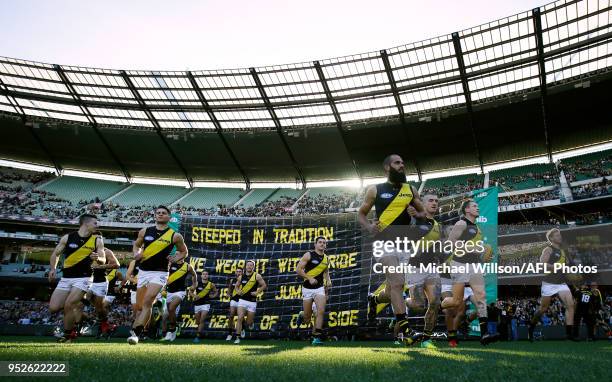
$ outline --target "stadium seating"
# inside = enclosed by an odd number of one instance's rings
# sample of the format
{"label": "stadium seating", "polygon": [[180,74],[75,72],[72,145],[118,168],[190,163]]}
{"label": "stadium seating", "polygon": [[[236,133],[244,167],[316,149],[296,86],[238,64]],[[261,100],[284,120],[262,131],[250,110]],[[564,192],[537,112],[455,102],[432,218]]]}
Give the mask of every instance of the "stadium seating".
{"label": "stadium seating", "polygon": [[272,202],[279,201],[285,199],[298,199],[304,192],[304,190],[296,189],[292,189],[280,188],[274,192],[267,200]]}
{"label": "stadium seating", "polygon": [[607,150],[605,151],[598,152],[562,159],[560,162],[560,168],[563,169],[566,177],[569,182],[579,181],[612,175],[612,150]]}
{"label": "stadium seating", "polygon": [[53,178],[55,175],[49,172],[37,172],[25,170],[11,168],[0,166],[0,190],[21,191],[26,191],[32,189],[36,184],[47,181]]}
{"label": "stadium seating", "polygon": [[231,206],[237,202],[245,193],[245,190],[233,188],[198,188],[192,192],[179,202],[180,206],[196,208],[213,208],[220,205],[227,206]]}
{"label": "stadium seating", "polygon": [[502,192],[506,191],[538,188],[548,186],[552,186],[558,183],[558,177],[554,164],[533,164],[529,165],[493,171],[490,174],[489,184],[493,185],[497,183],[501,187]]}
{"label": "stadium seating", "polygon": [[96,179],[81,178],[68,176],[62,176],[56,180],[37,189],[52,193],[61,198],[76,204],[82,201],[93,201],[98,198],[97,202],[102,201],[117,193],[122,189],[128,186],[126,183],[108,181]]}
{"label": "stadium seating", "polygon": [[141,184],[133,184],[124,192],[119,194],[111,199],[113,203],[125,206],[160,205],[158,204],[169,205],[177,200],[182,196],[189,192],[189,189],[181,187]]}
{"label": "stadium seating", "polygon": [[272,194],[276,192],[276,189],[264,188],[259,189],[253,189],[251,193],[246,196],[244,200],[241,201],[240,206],[245,208],[257,206],[259,204],[267,200]]}
{"label": "stadium seating", "polygon": [[440,197],[458,194],[476,189],[482,188],[484,179],[482,174],[469,174],[465,175],[460,175],[448,177],[426,179],[423,191],[426,192],[435,192]]}

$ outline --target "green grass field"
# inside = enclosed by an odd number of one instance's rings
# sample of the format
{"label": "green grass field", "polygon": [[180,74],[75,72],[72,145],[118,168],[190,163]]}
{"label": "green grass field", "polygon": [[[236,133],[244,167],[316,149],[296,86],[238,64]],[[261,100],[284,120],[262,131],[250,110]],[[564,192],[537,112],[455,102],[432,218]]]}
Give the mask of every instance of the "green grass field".
{"label": "green grass field", "polygon": [[[205,341],[197,345],[183,339],[171,344],[148,342],[131,347],[122,339],[108,341],[81,339],[76,343],[57,345],[52,338],[12,337],[0,337],[0,361],[69,361],[70,380],[124,382],[141,380],[188,381],[290,381],[296,379],[308,381],[395,381],[452,380],[478,382],[493,380],[541,381],[545,380],[610,381],[612,374],[612,344],[606,341],[574,343],[557,341],[539,342],[497,343],[483,348],[476,342],[462,342],[457,350],[449,348],[441,342],[437,351],[396,346],[386,342],[330,342],[315,348],[304,342],[266,341],[245,341],[239,346],[220,341]],[[53,377],[55,381],[69,378]]]}

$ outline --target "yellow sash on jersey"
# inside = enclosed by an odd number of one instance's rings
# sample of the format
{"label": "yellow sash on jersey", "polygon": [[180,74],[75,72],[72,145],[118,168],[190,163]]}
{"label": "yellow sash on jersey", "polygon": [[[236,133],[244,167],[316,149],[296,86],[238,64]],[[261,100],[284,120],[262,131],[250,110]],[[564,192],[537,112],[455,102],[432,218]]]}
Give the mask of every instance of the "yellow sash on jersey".
{"label": "yellow sash on jersey", "polygon": [[[482,234],[479,227],[475,225],[477,232],[475,236],[470,239],[466,240],[464,245],[467,245],[468,243],[472,243],[469,245],[475,246],[478,241],[480,241],[484,242]],[[459,258],[472,253],[467,253],[464,248],[462,251],[464,253],[460,255],[455,252],[454,255],[455,257]],[[468,226],[466,229],[470,228]]]}
{"label": "yellow sash on jersey", "polygon": [[106,278],[109,283],[112,279],[116,278],[115,277],[117,272],[117,269],[114,269],[106,275]]}
{"label": "yellow sash on jersey", "polygon": [[73,266],[77,264],[89,256],[93,252],[95,251],[97,235],[92,235],[80,248],[76,250],[65,258],[64,263],[64,268],[68,268]]}
{"label": "yellow sash on jersey", "polygon": [[394,220],[403,212],[404,212],[412,200],[413,198],[412,190],[410,184],[404,183],[398,193],[395,197],[391,202],[379,216],[379,226],[381,230],[383,230],[393,223]]}
{"label": "yellow sash on jersey", "polygon": [[241,288],[242,295],[244,295],[250,292],[256,284],[256,279],[257,273],[255,272],[253,272],[252,276],[242,289]]}
{"label": "yellow sash on jersey", "polygon": [[325,271],[328,267],[328,260],[326,255],[324,253],[322,261],[318,264],[318,265],[307,272],[305,274],[311,277],[316,277],[318,276]]}
{"label": "yellow sash on jersey", "polygon": [[560,249],[561,255],[559,259],[556,263],[563,264],[567,263],[566,262],[566,255],[565,251],[561,249],[561,251]]}
{"label": "yellow sash on jersey", "polygon": [[188,265],[185,261],[182,266],[170,275],[169,276],[166,286],[174,282],[184,276],[188,271]]}
{"label": "yellow sash on jersey", "polygon": [[425,241],[425,242],[432,241],[436,241],[440,239],[441,235],[440,231],[440,227],[437,221],[433,219],[433,226],[431,230],[421,239]]}
{"label": "yellow sash on jersey", "polygon": [[154,256],[164,249],[170,245],[173,245],[172,241],[172,237],[174,233],[173,229],[169,229],[164,234],[147,246],[144,250],[142,255],[141,262],[145,261]]}
{"label": "yellow sash on jersey", "polygon": [[212,288],[213,283],[209,281],[205,288],[196,295],[197,299],[199,299],[203,298],[209,293]]}

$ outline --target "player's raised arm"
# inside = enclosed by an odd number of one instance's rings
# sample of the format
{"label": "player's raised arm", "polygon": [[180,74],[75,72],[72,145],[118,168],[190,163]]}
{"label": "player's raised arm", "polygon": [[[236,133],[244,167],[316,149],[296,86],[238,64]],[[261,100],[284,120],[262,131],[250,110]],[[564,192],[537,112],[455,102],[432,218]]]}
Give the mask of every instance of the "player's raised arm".
{"label": "player's raised arm", "polygon": [[550,256],[552,252],[552,248],[549,246],[548,246],[543,249],[539,260],[541,264],[542,263],[548,263]]}
{"label": "player's raised arm", "polygon": [[184,241],[184,239],[182,235],[178,233],[176,233],[173,237],[173,243],[176,247],[176,251],[174,255],[169,258],[171,262],[176,262],[180,261],[188,256],[188,249]]}
{"label": "player's raised arm", "polygon": [[310,252],[306,252],[301,258],[296,267],[296,271],[297,275],[304,279],[309,281],[311,285],[313,285],[317,283],[316,279],[307,275],[305,271],[305,268],[307,264],[311,257]]}
{"label": "player's raised arm", "polygon": [[467,223],[463,220],[458,220],[453,226],[448,236],[448,240],[453,243],[453,247],[457,247],[456,243],[459,242],[462,235],[467,228]]}
{"label": "player's raised arm", "polygon": [[190,273],[192,280],[192,284],[190,287],[192,291],[195,291],[198,285],[198,281],[197,274],[191,264],[188,264],[188,272]]}
{"label": "player's raised arm", "polygon": [[378,225],[376,221],[372,223],[369,222],[367,216],[371,210],[374,205],[376,197],[376,188],[373,184],[367,188],[365,195],[364,200],[358,211],[358,218],[359,222],[363,228],[372,234],[378,233],[379,231]]}
{"label": "player's raised arm", "polygon": [[211,299],[218,297],[218,296],[220,292],[219,290],[213,282],[211,289],[210,296]]}
{"label": "player's raised arm", "polygon": [[258,287],[256,291],[252,293],[256,296],[263,292],[267,289],[267,285],[263,278],[260,274],[256,274],[256,279],[258,283]]}
{"label": "player's raised arm", "polygon": [[48,277],[49,282],[53,282],[56,278],[56,268],[60,257],[65,248],[68,238],[68,234],[61,237],[59,242],[54,249],[50,257],[50,269]]}
{"label": "player's raised arm", "polygon": [[410,204],[416,211],[416,213],[410,215],[416,218],[424,218],[426,217],[425,208],[419,194],[417,189],[415,187],[411,185],[411,188],[413,196],[412,200]]}
{"label": "player's raised arm", "polygon": [[133,244],[133,250],[134,260],[139,261],[142,257],[142,252],[141,250],[144,244],[144,239],[146,228],[142,228],[139,232],[137,237]]}

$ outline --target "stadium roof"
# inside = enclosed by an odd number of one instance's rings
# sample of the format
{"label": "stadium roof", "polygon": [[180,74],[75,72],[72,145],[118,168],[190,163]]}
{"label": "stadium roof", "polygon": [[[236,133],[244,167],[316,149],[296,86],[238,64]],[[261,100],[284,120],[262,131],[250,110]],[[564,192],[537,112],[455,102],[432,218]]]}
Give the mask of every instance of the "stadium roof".
{"label": "stadium roof", "polygon": [[0,111],[26,122],[28,130],[6,119],[1,125],[14,139],[2,145],[2,157],[82,170],[195,180],[256,181],[326,180],[380,175],[380,162],[384,156],[394,151],[406,156],[412,173],[458,167],[468,167],[545,154],[575,146],[611,140],[610,120],[589,122],[578,139],[570,127],[565,129],[567,105],[580,105],[596,114],[598,104],[584,100],[584,94],[576,91],[576,86],[594,87],[587,92],[609,98],[608,74],[612,66],[612,7],[609,1],[574,1],[566,0],[448,35],[385,50],[306,63],[242,69],[197,71],[122,71],[47,64],[0,57]]}

